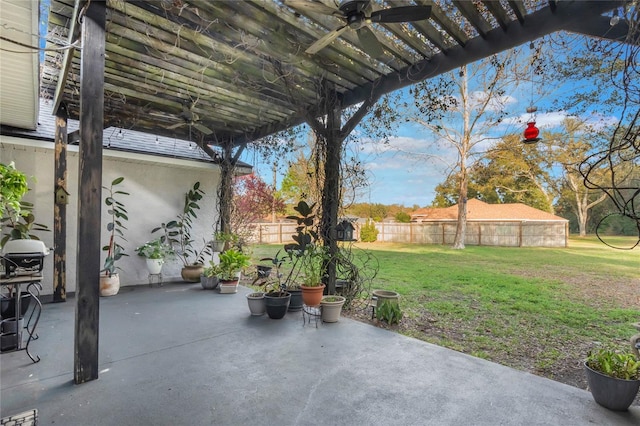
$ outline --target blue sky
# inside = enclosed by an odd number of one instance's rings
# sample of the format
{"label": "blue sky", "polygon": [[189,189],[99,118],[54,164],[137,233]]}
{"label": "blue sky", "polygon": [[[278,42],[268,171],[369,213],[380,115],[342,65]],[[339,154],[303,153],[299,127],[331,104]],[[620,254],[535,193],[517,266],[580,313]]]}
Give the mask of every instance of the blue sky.
{"label": "blue sky", "polygon": [[[358,201],[363,202],[403,205],[409,207],[430,205],[434,198],[436,185],[444,181],[450,170],[448,165],[455,156],[450,146],[444,145],[440,146],[437,153],[445,159],[426,158],[430,152],[424,152],[425,146],[432,145],[433,136],[419,125],[402,125],[390,140],[389,147],[376,143],[361,144],[357,150],[358,158],[363,162],[369,176],[370,186],[360,193]],[[497,137],[509,134],[522,135],[527,123],[533,116],[526,112],[528,106],[534,105],[539,109],[535,115],[536,126],[542,131],[556,129],[569,114],[565,111],[554,110],[551,105],[557,99],[561,99],[573,91],[583,83],[575,81],[562,81],[552,76],[534,77],[534,82],[521,84],[519,88],[508,94],[508,100],[503,107],[507,116],[491,136]],[[258,173],[267,183],[272,184],[272,170],[271,165],[260,164],[257,156],[248,151],[243,160],[255,166]],[[588,121],[603,120],[610,123],[615,117],[600,117],[596,112]],[[525,45],[522,49],[523,60],[527,60],[530,50]],[[278,188],[285,170],[283,167],[278,174]],[[573,41],[573,48],[582,48],[583,44]],[[534,95],[540,88],[544,89],[545,95]],[[367,135],[358,134],[358,138],[366,139]],[[416,155],[421,152],[426,155]],[[559,52],[559,56],[565,53]]]}

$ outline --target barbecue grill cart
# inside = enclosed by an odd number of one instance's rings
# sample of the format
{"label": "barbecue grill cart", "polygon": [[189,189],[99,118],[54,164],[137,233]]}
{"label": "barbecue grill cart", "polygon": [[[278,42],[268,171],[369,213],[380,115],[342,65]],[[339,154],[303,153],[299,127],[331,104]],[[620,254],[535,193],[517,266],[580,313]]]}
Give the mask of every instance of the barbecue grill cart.
{"label": "barbecue grill cart", "polygon": [[[1,254],[0,285],[2,289],[1,296],[0,349],[1,353],[20,350],[24,350],[34,363],[41,359],[37,356],[33,356],[29,351],[29,343],[38,337],[35,330],[39,320],[42,308],[39,296],[41,286],[43,262],[49,251],[42,241],[36,240],[11,240],[6,243]],[[26,286],[26,291],[20,290]]]}

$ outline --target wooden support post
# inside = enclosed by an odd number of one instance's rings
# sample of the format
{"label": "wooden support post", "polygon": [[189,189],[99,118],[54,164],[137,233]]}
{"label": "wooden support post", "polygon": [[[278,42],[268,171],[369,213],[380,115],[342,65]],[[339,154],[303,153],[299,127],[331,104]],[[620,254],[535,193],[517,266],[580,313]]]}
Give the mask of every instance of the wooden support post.
{"label": "wooden support post", "polygon": [[66,105],[62,103],[56,112],[56,118],[54,160],[54,227],[53,234],[54,238],[53,283],[53,302],[62,302],[66,301],[66,236],[67,232],[66,219],[66,214],[67,208],[66,203],[58,199],[57,191],[63,191],[67,194],[67,153],[68,131],[67,125],[68,113],[66,109]]}
{"label": "wooden support post", "polygon": [[325,178],[322,195],[322,214],[321,231],[325,245],[328,249],[331,257],[326,269],[327,275],[326,294],[335,294],[336,270],[336,254],[338,250],[336,235],[337,218],[340,201],[340,190],[341,186],[340,167],[343,137],[341,135],[341,111],[335,91],[327,90],[327,121],[326,131],[324,135],[325,153],[324,174]]}
{"label": "wooden support post", "polygon": [[102,159],[104,84],[105,36],[105,20],[106,2],[94,0],[86,4],[85,13],[82,19],[82,49],[80,69],[80,126],[78,197],[78,254],[77,264],[76,295],[76,312],[74,354],[74,382],[78,384],[97,379],[98,375],[99,287],[102,183]]}

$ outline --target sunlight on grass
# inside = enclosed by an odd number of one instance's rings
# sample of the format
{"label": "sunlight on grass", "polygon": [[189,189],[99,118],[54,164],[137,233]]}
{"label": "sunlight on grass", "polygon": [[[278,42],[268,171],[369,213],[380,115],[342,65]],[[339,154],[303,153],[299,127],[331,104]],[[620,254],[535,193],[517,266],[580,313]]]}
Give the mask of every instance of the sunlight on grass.
{"label": "sunlight on grass", "polygon": [[[530,248],[469,246],[464,250],[454,250],[447,246],[373,243],[357,244],[359,248],[371,251],[378,259],[381,268],[371,288],[395,290],[401,295],[401,307],[405,315],[397,331],[412,337],[515,367],[543,374],[559,363],[576,363],[586,355],[586,350],[598,342],[614,342],[623,346],[635,331],[631,324],[640,321],[640,304],[629,303],[629,299],[614,294],[613,287],[624,290],[627,282],[632,290],[629,297],[640,297],[640,281],[638,270],[640,263],[640,250],[618,250],[607,247],[594,237],[570,240],[569,248]],[[257,246],[254,253],[260,256],[271,256],[282,246]],[[628,245],[631,240],[622,238],[619,243]],[[620,300],[626,300],[626,306],[620,306]]]}

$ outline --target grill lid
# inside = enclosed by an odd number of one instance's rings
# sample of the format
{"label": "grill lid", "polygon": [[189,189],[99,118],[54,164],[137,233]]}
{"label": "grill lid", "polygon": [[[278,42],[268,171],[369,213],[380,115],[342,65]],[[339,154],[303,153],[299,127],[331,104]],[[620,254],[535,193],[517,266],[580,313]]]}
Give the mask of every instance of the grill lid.
{"label": "grill lid", "polygon": [[3,248],[3,254],[6,255],[35,254],[45,256],[49,254],[49,250],[43,242],[38,240],[24,239],[19,239],[17,240],[11,240],[6,242]]}

